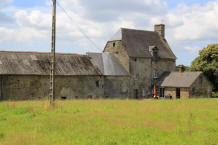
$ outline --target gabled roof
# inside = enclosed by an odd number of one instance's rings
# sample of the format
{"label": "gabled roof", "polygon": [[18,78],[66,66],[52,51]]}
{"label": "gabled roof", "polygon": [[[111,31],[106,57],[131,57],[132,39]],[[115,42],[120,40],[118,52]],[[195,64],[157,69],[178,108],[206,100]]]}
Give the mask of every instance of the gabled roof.
{"label": "gabled roof", "polygon": [[[0,75],[49,75],[50,73],[50,53],[34,52],[26,52],[0,51]],[[83,55],[58,53],[56,55],[56,75],[101,75],[101,73],[99,69],[93,65],[88,56]]]}
{"label": "gabled roof", "polygon": [[160,35],[156,32],[150,31],[138,30],[132,29],[122,28],[108,41],[112,41],[121,40],[128,53],[129,56],[132,57],[151,57],[151,55],[149,51],[149,46],[155,46],[158,48],[159,52],[158,51],[160,58],[174,59],[175,61],[176,57],[170,48],[166,40],[165,39],[163,40]]}
{"label": "gabled roof", "polygon": [[161,85],[163,87],[190,87],[195,81],[202,73],[203,72],[182,72],[184,73],[176,72],[171,72],[164,80]]}
{"label": "gabled roof", "polygon": [[104,52],[106,53],[87,53],[89,57],[90,56],[91,57],[91,61],[102,71],[100,72],[106,76],[128,76],[129,74],[123,67],[112,53]]}

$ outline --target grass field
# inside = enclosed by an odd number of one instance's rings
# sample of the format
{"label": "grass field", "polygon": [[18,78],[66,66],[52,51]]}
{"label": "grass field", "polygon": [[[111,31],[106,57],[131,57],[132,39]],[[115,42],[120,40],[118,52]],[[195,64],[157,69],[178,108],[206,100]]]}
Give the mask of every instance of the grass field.
{"label": "grass field", "polygon": [[0,145],[85,145],[218,145],[218,99],[191,99],[189,100],[105,100],[83,100],[61,101],[57,101],[54,108],[50,107],[47,102],[39,101],[15,102],[0,102]]}

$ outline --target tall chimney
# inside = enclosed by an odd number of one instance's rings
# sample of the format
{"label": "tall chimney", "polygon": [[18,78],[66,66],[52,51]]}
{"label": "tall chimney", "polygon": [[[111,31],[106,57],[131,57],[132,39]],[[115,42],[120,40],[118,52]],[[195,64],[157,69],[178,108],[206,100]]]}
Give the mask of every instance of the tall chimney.
{"label": "tall chimney", "polygon": [[179,72],[182,73],[186,70],[185,69],[184,65],[180,65],[179,68]]}
{"label": "tall chimney", "polygon": [[165,39],[165,25],[163,24],[158,24],[154,26],[154,31],[159,33],[160,36],[164,39]]}

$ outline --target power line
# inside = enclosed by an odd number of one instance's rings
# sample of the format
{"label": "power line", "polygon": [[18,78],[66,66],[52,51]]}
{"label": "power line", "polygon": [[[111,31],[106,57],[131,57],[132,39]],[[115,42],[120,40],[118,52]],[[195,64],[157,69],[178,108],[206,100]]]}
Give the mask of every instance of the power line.
{"label": "power line", "polygon": [[[80,33],[82,33],[85,38],[89,41],[90,41],[90,42],[94,47],[100,51],[102,51],[90,37],[89,39],[89,36],[77,25],[75,26],[79,29]],[[58,7],[60,7],[67,17],[72,21],[73,21],[73,18],[69,15],[71,14],[67,14],[69,13],[62,7],[58,1],[57,2]]]}

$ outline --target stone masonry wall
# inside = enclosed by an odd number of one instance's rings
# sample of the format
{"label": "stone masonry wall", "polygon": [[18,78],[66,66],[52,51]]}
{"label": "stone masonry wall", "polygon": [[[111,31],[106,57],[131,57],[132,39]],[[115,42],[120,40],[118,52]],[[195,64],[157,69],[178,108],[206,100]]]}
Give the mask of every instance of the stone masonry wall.
{"label": "stone masonry wall", "polygon": [[169,72],[176,71],[176,64],[174,60],[164,59],[160,59],[160,60],[156,62],[154,61],[152,61],[152,69],[154,73],[155,69],[160,77],[164,72]]}
{"label": "stone masonry wall", "polygon": [[[172,96],[172,99],[176,99],[176,88],[165,88],[164,90],[164,94],[165,96],[169,94]],[[185,99],[189,98],[189,88],[180,88],[180,99]]]}
{"label": "stone masonry wall", "polygon": [[191,98],[200,97],[211,97],[212,93],[212,85],[204,75],[202,73],[202,75],[198,77],[196,81],[194,82],[189,91],[190,91],[190,96]]}
{"label": "stone masonry wall", "polygon": [[[0,82],[1,80],[1,100],[24,100],[41,99],[45,99],[49,94],[49,76],[2,76]],[[55,89],[56,93],[56,97],[57,99],[61,99],[62,97],[66,97],[67,99],[78,98],[97,98],[102,97],[104,96],[103,83],[103,78],[99,76],[57,76],[56,81],[56,85]]]}
{"label": "stone masonry wall", "polygon": [[[132,94],[133,98],[146,98],[150,96],[151,94],[151,59],[147,58],[130,58],[130,73],[132,77],[133,81]],[[138,93],[137,97],[136,95],[136,89]]]}
{"label": "stone masonry wall", "polygon": [[165,97],[167,95],[171,95],[173,99],[176,99],[176,88],[166,88],[165,87],[164,92]]}
{"label": "stone masonry wall", "polygon": [[118,77],[112,76],[105,76],[104,83],[104,97],[107,98],[119,98],[123,99],[131,97],[130,96],[130,81],[129,77],[124,77],[116,76]]}
{"label": "stone masonry wall", "polygon": [[186,99],[190,98],[189,89],[190,88],[180,88],[180,95],[181,99]]}
{"label": "stone masonry wall", "polygon": [[[152,75],[153,77],[155,72],[158,78],[160,78],[164,72],[169,72],[176,71],[176,64],[174,60],[166,59],[161,59],[161,58],[157,61],[152,61]],[[156,85],[157,91],[157,95],[160,95],[160,86]],[[153,82],[154,84],[154,79]]]}
{"label": "stone masonry wall", "polygon": [[111,41],[107,43],[105,48],[104,51],[105,52],[109,52],[113,53],[122,65],[126,70],[128,73],[129,71],[129,57],[126,50],[125,49],[122,44],[122,41]]}

